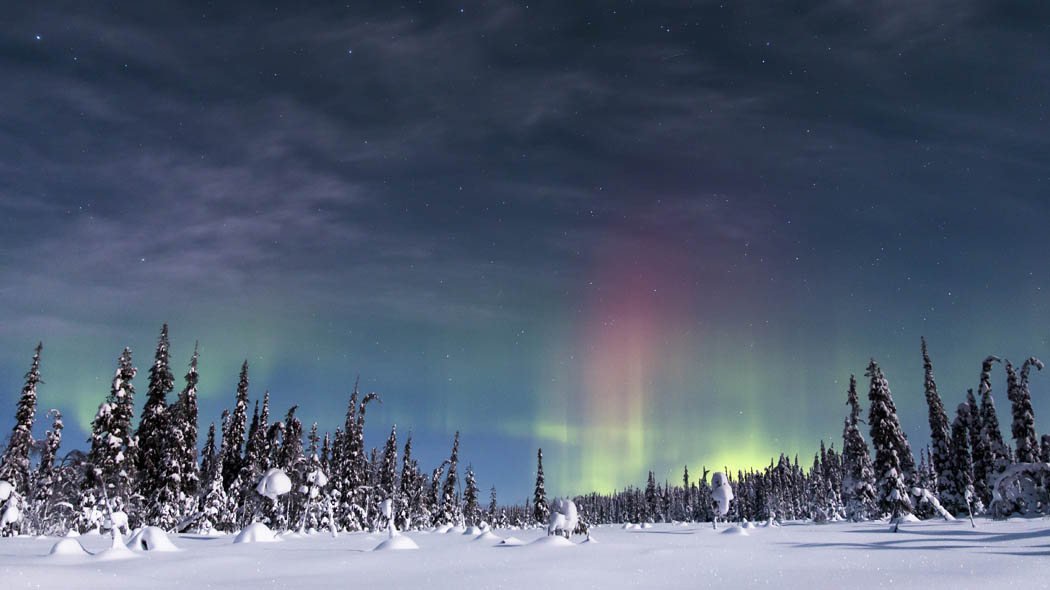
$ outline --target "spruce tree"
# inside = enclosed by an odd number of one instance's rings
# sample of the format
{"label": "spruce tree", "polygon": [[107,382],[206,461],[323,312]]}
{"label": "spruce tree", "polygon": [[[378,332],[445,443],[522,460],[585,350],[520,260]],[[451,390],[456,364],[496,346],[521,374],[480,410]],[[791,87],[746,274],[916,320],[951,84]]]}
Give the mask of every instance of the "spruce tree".
{"label": "spruce tree", "polygon": [[846,516],[849,520],[856,521],[871,518],[876,512],[877,495],[875,488],[874,472],[872,467],[869,448],[858,426],[860,419],[860,409],[855,378],[851,374],[847,400],[850,410],[845,422],[843,436],[843,481],[842,485]]}
{"label": "spruce tree", "polygon": [[[985,477],[993,477],[1004,471],[1010,464],[1010,452],[1003,439],[994,403],[990,378],[990,373],[993,362],[1000,362],[1000,358],[993,356],[988,356],[982,364],[979,393],[981,398],[981,406],[982,434],[989,446],[989,456],[991,460],[990,470]],[[992,484],[989,480],[988,485]]]}
{"label": "spruce tree", "polygon": [[[175,442],[175,452],[180,480],[180,489],[184,505],[188,508],[195,503],[201,480],[197,454],[198,442],[198,403],[197,398],[199,346],[195,343],[194,351],[189,364],[189,369],[184,378],[186,385],[177,398],[175,416],[171,430],[171,440]],[[214,453],[214,439],[212,443]]]}
{"label": "spruce tree", "polygon": [[30,369],[25,375],[25,380],[16,411],[15,422],[7,447],[0,460],[0,479],[13,484],[17,492],[24,497],[28,497],[31,493],[29,489],[30,477],[30,454],[33,444],[32,430],[35,422],[37,395],[37,385],[42,382],[39,367],[42,343],[39,343],[35,351]]}
{"label": "spruce tree", "polygon": [[224,489],[229,490],[242,469],[242,451],[246,436],[248,397],[248,379],[247,374],[248,364],[246,359],[242,365],[238,384],[234,407],[231,413],[229,426],[223,430],[223,438],[222,449],[223,461],[221,470]]}
{"label": "spruce tree", "polygon": [[643,521],[654,521],[658,520],[658,515],[659,509],[657,499],[657,492],[654,474],[650,469],[648,476],[645,492],[645,513]]}
{"label": "spruce tree", "polygon": [[991,501],[991,492],[988,482],[989,475],[992,471],[993,460],[988,440],[984,435],[985,430],[982,415],[972,389],[967,390],[967,402],[968,410],[965,414],[967,435],[969,440],[972,460],[972,483],[975,494],[975,504],[982,507]]}
{"label": "spruce tree", "polygon": [[902,466],[902,448],[911,453],[904,434],[900,426],[889,386],[876,362],[872,359],[866,374],[871,380],[869,394],[870,407],[869,416],[872,444],[875,448],[875,458],[874,467],[879,508],[896,520],[912,511],[909,489]]}
{"label": "spruce tree", "polygon": [[440,514],[439,524],[455,524],[460,520],[461,516],[456,499],[457,471],[459,443],[459,433],[458,430],[455,434],[452,452],[448,462],[448,469],[442,490]]}
{"label": "spruce tree", "polygon": [[970,509],[970,503],[975,497],[973,483],[973,465],[969,447],[969,438],[968,429],[971,422],[970,417],[971,409],[968,403],[961,403],[958,407],[956,417],[952,425],[952,434],[951,443],[952,463],[946,473],[944,488],[941,494],[942,505],[950,512],[954,514],[968,513]]}
{"label": "spruce tree", "polygon": [[472,467],[468,465],[465,477],[464,502],[464,508],[463,508],[465,524],[469,526],[479,526],[483,520],[478,499],[479,492]]}
{"label": "spruce tree", "polygon": [[156,349],[154,362],[149,371],[147,395],[140,424],[137,431],[138,451],[135,456],[139,479],[139,485],[143,495],[155,504],[158,493],[166,484],[168,469],[164,462],[166,447],[170,441],[169,414],[167,404],[167,395],[174,389],[174,377],[169,365],[170,359],[170,345],[168,335],[168,325],[163,324]]}
{"label": "spruce tree", "polygon": [[133,491],[134,472],[134,456],[137,448],[136,441],[132,436],[132,422],[134,415],[134,388],[132,383],[137,371],[132,365],[132,351],[126,347],[118,360],[118,365],[108,398],[101,404],[92,424],[91,447],[87,458],[88,466],[85,476],[84,485],[95,490],[91,496],[95,508],[104,511],[106,507],[101,504],[103,496],[108,497],[114,510],[123,510],[129,506]]}
{"label": "spruce tree", "polygon": [[[210,426],[203,453],[206,460],[206,465],[202,472],[202,485],[200,491],[200,518],[198,527],[200,532],[207,533],[214,531],[231,531],[234,526],[234,517],[224,485],[222,472],[224,463],[225,444],[216,455],[215,448],[215,426],[213,422]],[[229,422],[228,413],[224,412],[224,429]]]}
{"label": "spruce tree", "polygon": [[1009,360],[1005,363],[1008,376],[1008,396],[1012,405],[1012,433],[1016,446],[1015,450],[1017,461],[1021,463],[1033,463],[1039,460],[1040,448],[1035,429],[1034,416],[1028,384],[1030,371],[1033,366],[1038,370],[1043,369],[1043,363],[1038,359],[1031,357],[1024,362],[1021,371],[1021,377],[1019,383]]}
{"label": "spruce tree", "polygon": [[380,500],[395,497],[397,490],[397,451],[396,424],[392,426],[390,434],[385,444],[379,469],[379,476]]}
{"label": "spruce tree", "polygon": [[537,455],[537,465],[536,480],[533,498],[533,522],[543,525],[547,524],[549,519],[549,507],[546,495],[542,460],[543,459],[542,448],[539,448]]}
{"label": "spruce tree", "polygon": [[420,498],[419,496],[420,490],[418,486],[420,475],[415,467],[411,454],[411,447],[412,439],[410,435],[404,444],[403,458],[399,492],[395,515],[395,526],[400,530],[405,530],[409,525],[413,516],[419,509]]}
{"label": "spruce tree", "polygon": [[[62,483],[61,478],[62,469],[56,463],[59,454],[64,426],[61,413],[56,409],[51,409],[47,415],[52,421],[52,425],[45,435],[44,444],[41,450],[39,464],[31,476],[33,481],[29,498],[31,514],[36,524],[37,530],[45,534],[49,531],[62,532],[49,526],[47,521],[55,494]],[[65,500],[61,496],[58,501]]]}
{"label": "spruce tree", "polygon": [[944,478],[950,469],[952,461],[950,446],[951,431],[948,418],[934,380],[930,358],[928,354],[926,342],[924,336],[921,341],[923,361],[925,376],[925,395],[928,408],[928,418],[931,434],[932,452],[930,458],[934,471],[939,475],[930,491],[938,494]]}

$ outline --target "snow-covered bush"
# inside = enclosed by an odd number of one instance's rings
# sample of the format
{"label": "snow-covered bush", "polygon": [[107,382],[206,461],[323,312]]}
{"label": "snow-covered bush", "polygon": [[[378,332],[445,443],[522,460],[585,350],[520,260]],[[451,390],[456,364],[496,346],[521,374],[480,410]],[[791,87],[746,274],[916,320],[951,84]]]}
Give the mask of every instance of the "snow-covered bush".
{"label": "snow-covered bush", "polygon": [[576,529],[578,525],[578,513],[576,505],[572,500],[566,499],[555,499],[550,505],[550,511],[548,529],[547,531],[548,535],[560,535],[568,538]]}

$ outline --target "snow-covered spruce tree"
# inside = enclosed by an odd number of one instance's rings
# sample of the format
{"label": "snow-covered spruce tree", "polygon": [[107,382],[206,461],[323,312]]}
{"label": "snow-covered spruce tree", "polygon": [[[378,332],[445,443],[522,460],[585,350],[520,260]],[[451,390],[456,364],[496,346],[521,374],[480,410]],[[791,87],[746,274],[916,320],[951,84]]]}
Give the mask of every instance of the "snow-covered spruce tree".
{"label": "snow-covered spruce tree", "polygon": [[[1004,441],[995,409],[990,378],[990,373],[993,362],[1000,362],[1000,358],[993,356],[988,356],[982,364],[979,393],[981,398],[981,405],[980,410],[983,430],[982,432],[983,438],[988,442],[991,461],[991,470],[986,476],[993,478],[1004,471],[1011,464],[1011,453]],[[991,486],[991,480],[987,484]]]}
{"label": "snow-covered spruce tree", "polygon": [[659,519],[659,510],[657,492],[654,474],[650,469],[648,476],[645,492],[645,502],[643,520],[647,522],[652,522]]}
{"label": "snow-covered spruce tree", "polygon": [[448,459],[445,459],[438,467],[433,470],[427,483],[427,492],[425,497],[424,506],[425,510],[430,516],[431,525],[436,525],[441,524],[439,520],[441,516],[441,483],[444,471],[448,464]]}
{"label": "snow-covered spruce tree", "polygon": [[[301,420],[294,416],[298,406],[294,404],[289,410],[283,422],[284,427],[278,462],[276,466],[284,471],[291,481],[293,491],[305,485],[307,465],[303,452],[302,436],[303,432]],[[281,497],[275,521],[277,525],[277,530],[290,530],[292,523],[300,523],[305,509],[304,497],[299,494],[287,494]]]}
{"label": "snow-covered spruce tree", "polygon": [[537,464],[536,479],[533,497],[533,511],[532,516],[535,523],[542,525],[548,522],[550,513],[546,495],[542,460],[543,458],[541,447],[537,454]]}
{"label": "snow-covered spruce tree", "polygon": [[378,461],[377,472],[376,492],[373,496],[374,502],[373,511],[375,515],[373,529],[378,530],[383,530],[387,528],[387,520],[381,508],[382,502],[388,499],[392,500],[391,519],[396,519],[402,500],[399,494],[397,478],[397,446],[396,423],[392,428],[384,447],[381,457]]}
{"label": "snow-covered spruce tree", "polygon": [[195,510],[200,510],[202,491],[205,483],[209,482],[217,469],[220,473],[221,480],[221,465],[217,463],[217,452],[215,440],[215,425],[213,421],[209,427],[205,444],[201,452],[201,462],[199,468],[199,475],[201,483],[198,489],[198,495]]}
{"label": "snow-covered spruce tree", "polygon": [[0,460],[0,479],[13,484],[17,493],[24,497],[28,497],[32,494],[29,488],[30,480],[30,454],[33,444],[32,430],[35,420],[37,396],[37,385],[42,382],[39,367],[42,343],[39,343],[35,350],[31,367],[24,377],[25,381],[17,406],[14,425],[8,444]]}
{"label": "snow-covered spruce tree", "polygon": [[[973,466],[969,446],[969,438],[968,429],[971,422],[970,416],[971,410],[968,403],[960,403],[957,409],[957,415],[952,425],[951,449],[952,457],[952,463],[942,479],[943,483],[941,504],[950,512],[956,515],[967,514],[971,511],[971,502],[976,500],[973,484]],[[973,506],[975,513],[978,507]]]}
{"label": "snow-covered spruce tree", "polygon": [[459,442],[459,431],[455,435],[451,454],[448,463],[448,468],[441,494],[440,503],[440,514],[436,524],[448,524],[455,525],[461,523],[462,517],[456,498],[457,474]]}
{"label": "snow-covered spruce tree", "polygon": [[975,493],[974,512],[983,512],[983,508],[991,498],[991,492],[988,482],[988,477],[992,470],[993,461],[988,440],[984,436],[983,419],[972,389],[967,389],[967,402],[968,410],[964,415],[967,421],[966,426],[972,461],[972,483]]}
{"label": "snow-covered spruce tree", "polygon": [[485,517],[492,528],[501,528],[505,526],[500,518],[501,514],[497,500],[497,491],[494,485],[490,489],[490,501],[485,514]]}
{"label": "snow-covered spruce tree", "polygon": [[464,502],[463,513],[466,526],[477,526],[481,525],[484,519],[482,515],[478,497],[479,492],[472,467],[468,465],[465,477]]}
{"label": "snow-covered spruce tree", "polygon": [[366,394],[358,403],[358,383],[355,383],[346,417],[345,430],[342,437],[342,448],[339,454],[339,468],[337,482],[339,489],[340,503],[337,518],[342,528],[351,531],[363,529],[370,520],[369,490],[364,489],[367,484],[368,478],[363,435],[367,404],[374,400],[382,402],[375,393]]}
{"label": "snow-covered spruce tree", "polygon": [[[933,376],[932,365],[927,348],[926,340],[922,336],[921,343],[925,380],[924,388],[928,411],[928,419],[931,433],[930,437],[932,449],[930,460],[934,471],[938,474],[947,474],[952,462],[950,446],[951,431],[949,421]],[[926,486],[934,493],[939,493],[943,480],[944,475],[939,475],[933,487]]]}
{"label": "snow-covered spruce tree", "polygon": [[1019,463],[1031,463],[1039,460],[1039,443],[1035,429],[1034,416],[1028,384],[1031,367],[1041,370],[1044,365],[1038,358],[1030,357],[1024,363],[1021,370],[1021,377],[1019,382],[1010,362],[1006,360],[1006,368],[1008,375],[1008,397],[1012,405],[1012,434],[1015,441],[1016,458]]}
{"label": "snow-covered spruce tree", "polygon": [[[35,471],[31,475],[32,480],[31,491],[27,499],[29,504],[30,516],[35,532],[42,534],[54,533],[61,534],[69,530],[49,527],[60,519],[51,519],[52,500],[55,498],[61,484],[62,471],[56,462],[61,444],[64,425],[61,412],[52,408],[46,415],[52,419],[52,425],[45,435],[44,444],[40,452],[40,460]],[[66,499],[59,495],[57,501],[62,501]]]}
{"label": "snow-covered spruce tree", "polygon": [[225,489],[230,490],[242,467],[242,452],[246,436],[248,399],[248,364],[246,359],[242,365],[238,383],[234,407],[230,415],[229,425],[223,427],[222,458],[221,474]]}
{"label": "snow-covered spruce tree", "polygon": [[411,445],[412,439],[410,435],[406,440],[404,447],[401,475],[394,515],[395,525],[399,530],[407,530],[419,508],[418,503],[422,500],[419,496],[420,490],[417,485],[419,476],[411,455]]}
{"label": "snow-covered spruce tree", "polygon": [[875,448],[875,457],[874,468],[879,509],[890,516],[892,520],[898,520],[912,511],[909,487],[906,482],[901,459],[901,450],[905,449],[910,455],[910,449],[904,434],[900,426],[889,386],[876,362],[872,359],[865,374],[870,378],[869,400],[871,405],[869,413],[869,424],[871,431],[872,444]]}
{"label": "snow-covered spruce tree", "polygon": [[180,481],[179,485],[184,514],[194,512],[201,480],[197,454],[198,442],[198,410],[197,393],[199,352],[196,342],[189,365],[189,369],[185,376],[185,386],[177,398],[170,434],[178,467]]}
{"label": "snow-covered spruce tree", "polygon": [[812,521],[819,523],[828,522],[829,516],[826,511],[827,500],[826,495],[827,486],[823,474],[819,453],[815,453],[813,464],[810,471],[807,483],[808,500],[807,505],[808,514]]}
{"label": "snow-covered spruce tree", "polygon": [[860,410],[855,378],[851,374],[847,400],[850,410],[846,419],[843,434],[843,478],[842,489],[846,518],[852,521],[865,520],[874,516],[877,512],[877,497],[875,486],[874,472],[871,461],[869,448],[858,426],[859,422]]}
{"label": "snow-covered spruce tree", "polygon": [[283,432],[283,424],[275,423],[276,432],[268,432],[268,427],[260,425],[259,406],[256,400],[253,412],[253,416],[245,436],[244,454],[240,462],[240,470],[236,477],[236,485],[231,485],[228,494],[230,501],[237,505],[237,521],[242,528],[265,514],[264,522],[269,522],[272,528],[273,523],[269,519],[273,514],[273,502],[257,494],[255,490],[262,475],[270,467],[269,440],[271,436],[280,437]]}
{"label": "snow-covered spruce tree", "polygon": [[837,453],[832,443],[826,454],[822,459],[822,464],[823,472],[827,480],[828,488],[828,503],[829,517],[836,519],[842,519],[845,513],[842,495],[842,488],[843,468],[841,455]]}
{"label": "snow-covered spruce tree", "polygon": [[135,462],[139,478],[139,489],[146,498],[155,499],[158,490],[165,485],[164,474],[166,467],[162,463],[170,432],[167,420],[171,416],[167,411],[167,396],[174,388],[174,377],[170,367],[170,347],[167,324],[163,324],[161,329],[153,363],[149,370],[148,385],[142,416],[136,435],[138,439],[138,451],[135,457]]}
{"label": "snow-covered spruce tree", "polygon": [[379,495],[388,498],[393,498],[397,493],[397,462],[398,456],[397,443],[396,424],[391,427],[391,431],[384,446],[381,460],[378,467],[379,473],[379,486],[380,490]]}
{"label": "snow-covered spruce tree", "polygon": [[[225,447],[216,454],[215,447],[215,427],[213,422],[210,426],[203,453],[205,460],[201,473],[202,479],[199,510],[201,515],[197,523],[198,531],[206,534],[212,531],[231,531],[234,526],[233,517],[223,482],[222,469]],[[228,414],[224,412],[225,422],[228,422]]]}
{"label": "snow-covered spruce tree", "polygon": [[172,434],[179,426],[175,421],[174,411],[167,406],[167,396],[174,388],[174,377],[170,367],[170,347],[167,324],[163,324],[159,338],[153,364],[150,368],[147,395],[142,418],[137,432],[138,450],[135,456],[139,478],[138,489],[146,503],[143,516],[145,523],[171,531],[180,519],[182,510],[181,485],[178,458],[182,441],[172,440]]}
{"label": "snow-covered spruce tree", "polygon": [[132,365],[131,350],[126,347],[118,360],[118,366],[107,398],[100,406],[92,424],[91,447],[88,454],[88,464],[83,485],[94,490],[84,497],[93,505],[80,507],[86,510],[104,512],[103,496],[108,497],[114,510],[124,510],[129,507],[133,492],[133,483],[135,474],[133,458],[136,450],[136,442],[132,435],[132,423],[134,412],[134,388],[132,383],[137,371]]}

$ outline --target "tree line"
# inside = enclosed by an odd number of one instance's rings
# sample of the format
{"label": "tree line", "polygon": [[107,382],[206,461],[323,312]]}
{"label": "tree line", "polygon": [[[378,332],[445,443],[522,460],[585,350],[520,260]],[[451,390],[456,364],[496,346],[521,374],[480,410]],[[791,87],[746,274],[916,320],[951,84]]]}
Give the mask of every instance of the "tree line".
{"label": "tree line", "polygon": [[[920,341],[931,443],[920,450],[918,463],[900,423],[890,386],[874,358],[864,374],[869,380],[867,421],[863,419],[856,378],[850,375],[840,452],[821,441],[810,468],[801,467],[796,453],[793,461],[783,453],[761,469],[737,470],[735,478],[726,468],[734,493],[729,515],[731,520],[768,521],[807,519],[817,522],[844,520],[900,519],[910,514],[918,518],[971,516],[980,513],[1001,519],[1016,514],[1045,514],[1050,512],[1050,434],[1037,435],[1029,386],[1032,369],[1041,370],[1044,363],[1032,356],[1018,366],[990,355],[981,364],[976,394],[968,389],[951,422],[936,385],[925,337]],[[711,521],[714,516],[706,466],[695,481],[685,466],[680,484],[657,483],[651,470],[645,488],[632,487],[609,494],[590,493],[575,498],[583,522],[598,523],[685,521]],[[1013,447],[1003,439],[992,390],[991,372],[1001,362],[1006,370],[1006,395],[1011,405]],[[533,508],[522,507],[540,520],[545,509],[541,463]]]}
{"label": "tree line", "polygon": [[[400,529],[446,526],[527,526],[546,523],[550,512],[543,471],[542,448],[537,453],[536,483],[532,497],[522,505],[500,506],[492,487],[487,508],[482,506],[473,468],[466,467],[462,489],[459,478],[459,433],[454,436],[450,456],[428,474],[413,456],[411,436],[400,446],[393,426],[383,448],[366,451],[363,438],[368,404],[382,402],[375,393],[361,394],[355,383],[342,427],[321,435],[315,422],[306,434],[293,404],[281,420],[270,421],[269,391],[253,403],[249,396],[248,362],[241,366],[233,406],[209,426],[203,446],[199,447],[197,392],[199,355],[196,345],[181,389],[176,395],[167,328],[163,325],[149,371],[146,398],[137,427],[133,427],[136,371],[128,347],[120,355],[110,390],[91,423],[90,449],[60,455],[63,425],[60,412],[50,409],[51,427],[40,441],[33,438],[42,346],[38,344],[16,408],[15,424],[0,463],[0,479],[14,486],[6,507],[16,506],[19,518],[6,520],[2,533],[62,534],[71,529],[85,532],[109,526],[111,513],[123,512],[132,528],[149,524],[170,531],[234,531],[258,520],[277,530],[381,530],[388,525],[380,504],[393,499],[392,521]],[[1044,368],[1039,359],[1027,358],[1018,368],[1006,360],[1006,392],[1012,408],[1012,448],[1003,439],[992,393],[991,372],[1000,359],[991,355],[982,362],[976,396],[970,389],[950,422],[937,388],[925,339],[921,340],[931,444],[920,450],[918,463],[902,428],[887,379],[874,359],[867,367],[869,408],[865,422],[854,376],[850,377],[840,452],[822,441],[808,471],[783,453],[761,469],[725,471],[735,492],[728,518],[754,521],[867,519],[988,514],[998,517],[1047,512],[1050,475],[1050,433],[1037,437],[1029,387],[1030,370]],[[706,466],[694,480],[685,466],[680,484],[658,483],[650,470],[645,487],[575,496],[581,525],[621,522],[710,521],[715,517]],[[273,501],[254,490],[264,473],[278,467],[292,479],[292,492]]]}
{"label": "tree line", "polygon": [[[12,483],[15,492],[6,503],[15,502],[21,518],[3,528],[3,533],[62,534],[70,529],[85,532],[110,526],[110,513],[123,512],[132,528],[149,524],[170,531],[234,531],[258,520],[277,530],[328,528],[335,530],[380,530],[388,525],[380,504],[389,497],[395,501],[392,517],[401,529],[444,525],[473,525],[497,520],[494,487],[488,512],[481,507],[474,471],[468,465],[461,490],[459,478],[459,433],[455,435],[450,456],[428,474],[413,456],[411,436],[400,447],[394,426],[382,450],[366,451],[364,440],[366,410],[371,402],[382,403],[376,393],[361,394],[356,383],[350,397],[343,427],[320,435],[315,422],[306,435],[293,405],[280,420],[271,421],[269,391],[253,403],[249,398],[248,361],[241,366],[233,406],[223,411],[218,428],[211,422],[199,449],[197,388],[199,355],[196,345],[182,387],[172,400],[176,384],[170,362],[168,326],[163,325],[149,372],[146,396],[138,426],[134,427],[135,389],[133,382],[137,374],[129,347],[120,354],[110,391],[93,418],[88,452],[74,450],[60,458],[63,424],[60,411],[50,410],[51,426],[41,441],[33,438],[42,345],[37,347],[17,405],[15,426],[0,462],[0,480]],[[292,481],[292,492],[273,502],[254,490],[264,473],[273,468],[282,469]]]}

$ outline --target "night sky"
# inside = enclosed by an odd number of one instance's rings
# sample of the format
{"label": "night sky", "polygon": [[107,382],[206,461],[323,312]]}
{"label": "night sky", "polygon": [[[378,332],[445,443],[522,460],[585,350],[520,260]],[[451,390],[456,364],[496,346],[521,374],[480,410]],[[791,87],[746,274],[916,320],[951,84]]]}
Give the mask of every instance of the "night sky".
{"label": "night sky", "polygon": [[[608,2],[531,0],[447,3],[7,2],[0,17],[0,426],[8,430],[36,341],[44,341],[37,436],[43,436],[45,409],[58,406],[68,417],[64,449],[84,448],[88,423],[105,395],[123,345],[134,349],[140,404],[160,325],[170,323],[178,388],[195,341],[200,339],[202,432],[232,403],[240,362],[249,359],[252,398],[270,389],[276,417],[297,402],[304,422],[330,431],[340,424],[355,377],[384,400],[370,410],[365,442],[378,447],[395,421],[429,470],[448,453],[453,432],[462,431],[462,461],[473,463],[481,486],[495,485],[504,501],[522,501],[531,490],[536,446],[544,447],[548,491],[563,493],[643,484],[647,469],[678,482],[682,466],[759,466],[783,450],[809,462],[820,439],[840,441],[846,384],[874,356],[884,368],[914,447],[928,440],[919,339],[927,336],[944,404],[952,410],[977,379],[984,356],[1050,356],[1050,3],[1032,1]],[[1038,430],[1050,432],[1050,376],[1035,374],[1032,385]],[[1002,425],[1010,428],[1003,370],[993,380]]]}

